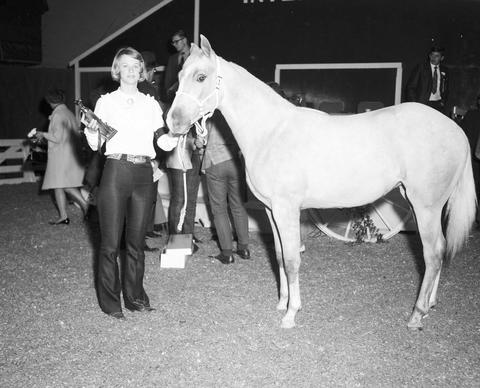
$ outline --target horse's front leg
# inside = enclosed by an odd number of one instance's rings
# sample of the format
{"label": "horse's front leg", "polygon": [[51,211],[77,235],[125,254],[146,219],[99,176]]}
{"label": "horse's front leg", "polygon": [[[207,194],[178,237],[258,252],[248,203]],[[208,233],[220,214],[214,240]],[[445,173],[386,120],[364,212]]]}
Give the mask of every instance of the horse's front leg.
{"label": "horse's front leg", "polygon": [[287,278],[285,273],[283,257],[282,249],[278,231],[277,227],[273,218],[271,210],[267,208],[265,208],[268,217],[270,222],[274,239],[275,253],[278,266],[279,276],[279,300],[277,304],[277,310],[286,310],[288,305],[289,292],[288,291],[288,283]]}
{"label": "horse's front leg", "polygon": [[278,231],[281,248],[286,279],[288,283],[288,306],[287,311],[282,320],[281,328],[291,328],[295,326],[295,317],[297,312],[301,307],[299,280],[300,254],[299,250],[300,246],[300,209],[285,201],[279,201],[272,204],[272,211],[273,219]]}

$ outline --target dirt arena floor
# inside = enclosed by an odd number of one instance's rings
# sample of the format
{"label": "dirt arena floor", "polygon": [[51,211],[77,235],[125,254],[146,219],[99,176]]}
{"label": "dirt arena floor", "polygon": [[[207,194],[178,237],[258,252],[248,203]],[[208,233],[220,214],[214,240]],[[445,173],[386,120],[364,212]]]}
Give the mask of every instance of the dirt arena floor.
{"label": "dirt arena floor", "polygon": [[[278,290],[271,235],[251,234],[252,261],[238,260],[228,267],[210,258],[218,249],[209,229],[198,227],[197,233],[204,241],[184,269],[160,269],[158,253],[147,253],[145,287],[156,310],[151,313],[126,313],[127,320],[123,322],[112,319],[99,311],[94,288],[94,260],[99,235],[95,220],[84,223],[79,209],[70,205],[71,224],[67,226],[48,226],[57,215],[49,194],[39,193],[38,184],[0,185],[0,272],[1,338],[0,387],[480,387],[480,231],[473,231],[467,246],[442,274],[439,291],[439,304],[426,320],[424,331],[408,332],[406,324],[417,294],[423,269],[420,242],[416,234],[399,234],[382,244],[348,244],[323,235],[307,238],[301,269],[302,310],[297,314],[297,327],[287,330],[279,328],[282,313],[276,311]],[[160,247],[166,242],[164,237],[149,240],[150,245]]]}

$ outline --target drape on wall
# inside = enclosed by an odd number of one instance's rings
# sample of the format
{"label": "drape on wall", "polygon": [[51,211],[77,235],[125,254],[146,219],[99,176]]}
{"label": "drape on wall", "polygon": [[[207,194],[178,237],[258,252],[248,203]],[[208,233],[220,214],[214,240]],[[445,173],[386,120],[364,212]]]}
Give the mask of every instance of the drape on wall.
{"label": "drape on wall", "polygon": [[51,112],[50,108],[43,98],[48,89],[54,87],[63,89],[66,93],[66,101],[69,108],[73,109],[74,84],[73,79],[73,71],[66,69],[54,69],[11,66],[0,66],[0,139],[25,138],[30,129],[35,127],[45,131],[48,124],[48,117]]}

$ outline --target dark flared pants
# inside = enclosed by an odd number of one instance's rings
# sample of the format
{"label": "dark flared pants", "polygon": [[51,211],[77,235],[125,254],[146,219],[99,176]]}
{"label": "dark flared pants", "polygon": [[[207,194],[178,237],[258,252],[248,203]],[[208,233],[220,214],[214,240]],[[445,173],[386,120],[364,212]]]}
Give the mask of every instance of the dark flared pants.
{"label": "dark flared pants", "polygon": [[[104,169],[98,193],[97,204],[99,215],[101,242],[98,260],[97,283],[97,293],[100,306],[105,313],[109,313],[121,311],[121,304],[120,293],[123,288],[123,296],[125,301],[139,300],[149,304],[148,297],[143,288],[144,266],[144,241],[149,214],[153,200],[152,179],[152,168],[150,163],[136,164],[123,160],[107,159]],[[120,281],[119,267],[117,261],[122,233],[125,226],[125,246],[126,250],[125,261],[123,268],[123,287]]]}
{"label": "dark flared pants", "polygon": [[201,160],[198,152],[193,152],[191,160],[192,168],[186,171],[187,200],[185,217],[182,228],[178,229],[180,218],[181,210],[184,205],[184,179],[182,170],[170,168],[168,169],[170,180],[170,200],[168,216],[168,222],[170,234],[189,233],[193,234],[196,210],[196,206],[200,180],[200,174]]}
{"label": "dark flared pants", "polygon": [[240,159],[226,161],[212,166],[206,169],[206,179],[208,191],[208,197],[221,250],[225,254],[230,255],[233,248],[233,241],[232,230],[230,222],[228,208],[230,208],[236,233],[238,240],[238,249],[246,249],[248,245],[248,215],[244,206],[245,180],[244,171]]}

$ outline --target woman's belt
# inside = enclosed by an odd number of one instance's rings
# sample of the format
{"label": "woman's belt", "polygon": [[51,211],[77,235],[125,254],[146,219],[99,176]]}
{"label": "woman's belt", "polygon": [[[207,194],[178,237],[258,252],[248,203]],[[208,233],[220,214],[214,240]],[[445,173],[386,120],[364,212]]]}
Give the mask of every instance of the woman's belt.
{"label": "woman's belt", "polygon": [[148,156],[139,155],[121,154],[115,153],[117,154],[111,154],[107,155],[107,158],[110,159],[123,160],[136,164],[141,164],[150,163],[152,159]]}

